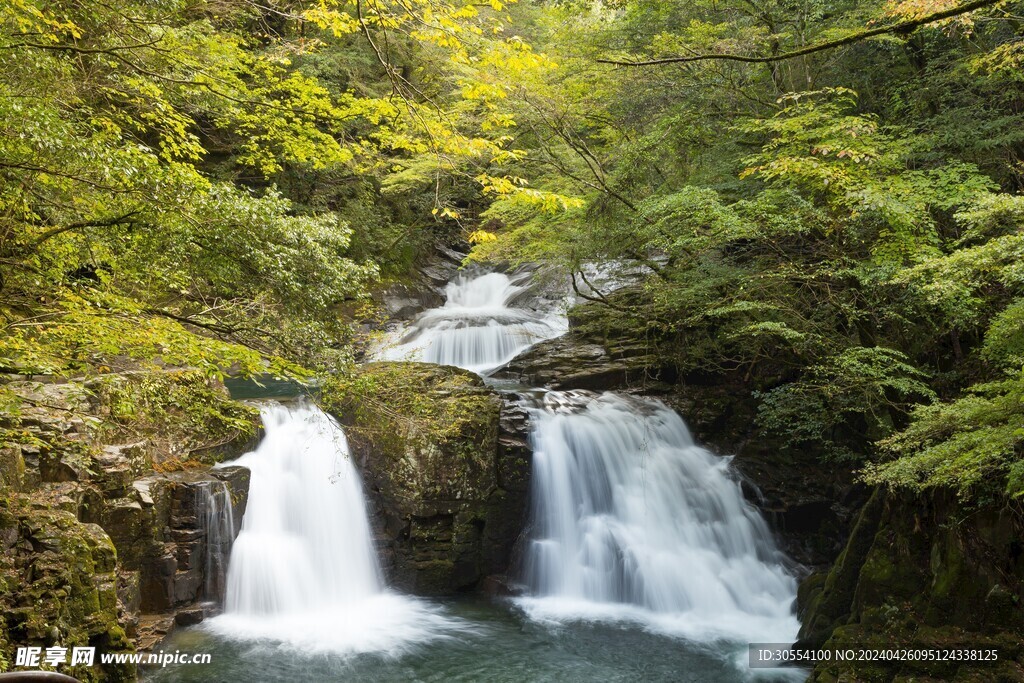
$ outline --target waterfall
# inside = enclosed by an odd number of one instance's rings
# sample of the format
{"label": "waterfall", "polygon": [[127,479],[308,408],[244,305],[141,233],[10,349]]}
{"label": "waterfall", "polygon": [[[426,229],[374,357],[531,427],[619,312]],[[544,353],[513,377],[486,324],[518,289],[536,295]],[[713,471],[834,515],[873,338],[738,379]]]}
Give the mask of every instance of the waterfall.
{"label": "waterfall", "polygon": [[527,272],[512,276],[502,273],[493,272],[480,275],[459,275],[447,285],[445,305],[422,312],[396,340],[377,354],[380,360],[410,360],[458,366],[484,375],[503,365],[537,342],[564,334],[567,328],[565,317],[557,312],[539,312],[513,303],[529,289],[523,282],[530,277]]}
{"label": "waterfall", "polygon": [[224,599],[226,571],[234,538],[234,512],[230,489],[224,481],[205,482],[201,489],[203,500],[199,506],[201,527],[204,531],[206,540],[203,594],[206,600],[220,601]]}
{"label": "waterfall", "polygon": [[358,475],[348,459],[347,441],[341,429],[324,413],[310,406],[291,409],[274,405],[263,410],[266,435],[259,449],[236,462],[251,469],[248,509],[233,552],[228,576],[227,613],[260,615],[307,611],[326,604],[346,605],[363,596],[380,592],[383,588],[374,553]]}
{"label": "waterfall", "polygon": [[526,580],[534,596],[520,601],[528,613],[539,619],[607,618],[637,620],[649,627],[695,639],[780,640],[795,636],[799,626],[791,608],[796,586],[762,517],[744,499],[738,482],[730,475],[729,458],[718,457],[694,443],[682,419],[661,402],[608,393],[548,392],[542,406],[533,409],[533,527],[526,555]]}
{"label": "waterfall", "polygon": [[[610,393],[546,392],[543,404],[531,409],[533,455],[532,526],[525,556],[525,581],[532,595],[518,601],[528,614],[540,620],[607,619],[639,621],[646,627],[698,640],[784,640],[795,637],[800,626],[792,610],[797,585],[759,512],[746,502],[730,468],[730,459],[715,455],[695,444],[681,418],[661,402]],[[380,357],[450,364],[487,374],[539,341],[557,336],[568,328],[562,312],[534,310],[514,305],[528,288],[527,275],[485,274],[461,275],[448,285],[445,306],[428,310],[414,320],[398,344],[381,352]],[[624,268],[593,268],[588,280],[610,289],[625,283],[615,279]]]}
{"label": "waterfall", "polygon": [[359,476],[349,457],[347,441],[338,423],[313,405],[285,406],[273,403],[261,409],[266,434],[258,449],[229,464],[249,467],[251,474],[248,501],[241,528],[231,550],[224,614],[206,622],[208,628],[227,637],[286,642],[306,652],[326,651],[345,654],[372,651],[396,652],[411,644],[436,638],[461,627],[423,602],[387,591],[376,557]]}

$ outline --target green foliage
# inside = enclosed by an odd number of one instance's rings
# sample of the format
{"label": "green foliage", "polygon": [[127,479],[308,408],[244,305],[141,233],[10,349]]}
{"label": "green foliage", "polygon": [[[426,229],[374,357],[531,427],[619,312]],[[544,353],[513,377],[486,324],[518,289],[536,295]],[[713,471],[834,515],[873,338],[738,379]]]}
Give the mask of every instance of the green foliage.
{"label": "green foliage", "polygon": [[861,437],[865,440],[887,433],[893,427],[893,411],[900,411],[916,401],[934,399],[934,393],[925,382],[927,375],[908,363],[906,356],[896,350],[877,347],[850,347],[839,354],[806,369],[798,381],[785,384],[765,394],[760,407],[759,421],[765,426],[783,432],[791,444],[818,443],[834,455],[859,458],[844,447],[843,439],[835,439],[834,430],[855,418],[863,421]]}
{"label": "green foliage", "polygon": [[918,490],[930,487],[944,487],[956,490],[964,497],[975,495],[987,487],[1004,488],[1007,494],[1016,497],[1024,495],[1024,429],[1021,425],[1024,417],[1024,372],[1000,381],[975,385],[963,396],[952,402],[923,406],[914,411],[912,424],[906,429],[882,441],[883,452],[896,459],[867,465],[864,479],[870,483],[881,483]]}
{"label": "green foliage", "polygon": [[964,206],[979,194],[995,189],[994,183],[971,164],[955,162],[927,170],[910,168],[914,150],[922,141],[893,126],[883,130],[875,116],[850,114],[856,104],[856,93],[841,87],[817,92],[791,94],[783,98],[784,108],[772,119],[755,120],[740,127],[744,132],[769,135],[760,153],[743,160],[748,167],[741,175],[757,175],[768,181],[792,186],[825,202],[843,215],[845,225],[854,228],[863,223],[872,223],[875,229],[859,236],[870,241],[870,249],[876,257],[901,262],[937,252],[940,240],[934,213]]}
{"label": "green foliage", "polygon": [[9,322],[0,344],[0,369],[21,374],[84,374],[109,372],[114,369],[182,367],[198,368],[209,377],[223,377],[230,369],[249,377],[266,372],[284,376],[301,377],[309,375],[302,367],[276,357],[267,357],[248,347],[198,335],[176,320],[159,315],[151,315],[135,300],[88,290],[61,289],[53,292],[54,300],[45,313]]}
{"label": "green foliage", "polygon": [[171,460],[178,464],[191,457],[192,452],[206,451],[230,443],[245,443],[256,436],[259,423],[258,411],[249,406],[230,400],[224,387],[196,372],[161,372],[101,377],[88,385],[99,406],[103,421],[97,436],[104,442],[147,438],[158,451],[158,460]]}
{"label": "green foliage", "polygon": [[[981,458],[980,434],[1006,427],[991,445],[994,460],[976,470],[1019,479],[1009,410],[1024,351],[1024,283],[1020,192],[1024,187],[1024,144],[1017,26],[968,15],[787,60],[760,63],[713,59],[633,68],[595,66],[596,59],[637,59],[716,54],[763,56],[782,54],[875,26],[924,16],[938,8],[926,2],[863,4],[702,2],[679,4],[633,0],[583,11],[573,2],[528,17],[537,43],[563,68],[519,97],[520,146],[529,152],[514,167],[537,188],[585,198],[585,204],[554,217],[499,201],[487,213],[493,238],[474,247],[474,259],[550,259],[577,273],[593,263],[648,267],[649,277],[628,292],[597,296],[616,335],[651,349],[689,381],[709,382],[739,374],[761,402],[758,423],[792,442],[869,466],[870,481],[952,486],[975,479],[959,458]],[[901,479],[888,476],[918,459],[950,462],[949,478],[931,477],[928,465]],[[968,407],[982,426],[940,431],[941,421]]]}
{"label": "green foliage", "polygon": [[[420,2],[357,4],[314,0],[270,8],[242,0],[155,3],[131,0],[98,5],[21,0],[0,9],[0,321],[0,364],[4,372],[80,374],[145,362],[198,367],[213,375],[222,372],[303,374],[296,364],[328,368],[346,360],[353,330],[344,315],[385,269],[401,272],[434,231],[472,231],[459,222],[463,207],[474,211],[490,197],[543,199],[553,196],[509,182],[500,166],[519,157],[508,132],[516,123],[502,105],[514,81],[553,66],[520,37],[503,35],[508,22],[502,4]],[[373,229],[359,225],[370,205]]]}
{"label": "green foliage", "polygon": [[[643,269],[647,277],[623,295],[595,295],[611,312],[603,323],[657,353],[685,377],[741,376],[762,400],[761,424],[799,441],[887,467],[942,446],[949,461],[967,449],[968,427],[877,451],[872,442],[916,429],[964,402],[1002,402],[1023,362],[1024,297],[1024,127],[1016,3],[793,58],[767,62],[713,59],[640,68],[612,68],[597,59],[709,54],[776,56],[874,26],[928,15],[935,3],[651,2],[519,4],[427,0],[363,2],[312,0],[265,7],[245,1],[88,4],[19,0],[0,8],[0,360],[4,372],[79,375],[134,368],[194,367],[209,377],[231,372],[301,376],[348,366],[354,316],[377,277],[400,278],[433,240],[467,238],[477,260],[546,260],[579,276],[594,262]],[[413,396],[394,396],[418,422],[454,417],[425,414]],[[372,398],[383,381],[349,389]]]}

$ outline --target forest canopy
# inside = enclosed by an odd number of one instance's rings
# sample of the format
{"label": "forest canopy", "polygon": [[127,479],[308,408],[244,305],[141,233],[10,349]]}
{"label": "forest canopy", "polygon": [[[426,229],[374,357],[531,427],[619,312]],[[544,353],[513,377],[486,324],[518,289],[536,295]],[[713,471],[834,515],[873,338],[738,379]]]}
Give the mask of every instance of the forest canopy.
{"label": "forest canopy", "polygon": [[1024,495],[1024,14],[1024,3],[1004,0],[889,0],[835,3],[764,0],[480,2],[333,0],[194,0],[82,2],[15,0],[0,8],[0,361],[5,374],[74,376],[141,364],[202,367],[211,374],[268,372],[306,377],[349,361],[358,313],[372,289],[405,276],[434,241],[469,240],[476,262],[547,261],[575,274],[593,262],[628,261],[644,264],[650,276],[630,292],[596,293],[606,332],[643,341],[685,380],[738,378],[759,402],[760,427],[862,472],[867,481],[917,489],[943,485],[965,496]]}

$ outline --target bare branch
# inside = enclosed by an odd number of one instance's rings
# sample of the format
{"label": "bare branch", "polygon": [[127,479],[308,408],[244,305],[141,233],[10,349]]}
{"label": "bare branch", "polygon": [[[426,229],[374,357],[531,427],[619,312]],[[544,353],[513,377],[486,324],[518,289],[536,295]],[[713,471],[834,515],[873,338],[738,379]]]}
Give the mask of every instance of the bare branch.
{"label": "bare branch", "polygon": [[966,4],[888,26],[878,27],[854,33],[841,38],[811,45],[789,52],[766,56],[758,56],[724,53],[716,53],[671,57],[648,60],[630,60],[596,59],[598,63],[635,67],[717,60],[723,60],[750,63],[774,63],[844,46],[883,34],[907,34],[921,26],[961,15],[973,11],[998,4],[1004,0],[974,0]]}

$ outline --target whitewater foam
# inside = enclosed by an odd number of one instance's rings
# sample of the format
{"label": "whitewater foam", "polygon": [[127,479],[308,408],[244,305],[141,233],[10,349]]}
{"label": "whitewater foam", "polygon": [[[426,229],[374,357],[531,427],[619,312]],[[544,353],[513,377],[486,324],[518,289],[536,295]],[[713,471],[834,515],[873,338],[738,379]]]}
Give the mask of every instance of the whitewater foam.
{"label": "whitewater foam", "polygon": [[231,549],[224,614],[206,622],[203,627],[226,638],[280,642],[307,653],[330,652],[343,655],[373,652],[397,655],[419,644],[469,631],[466,623],[446,616],[438,606],[387,590],[376,557],[359,475],[350,460],[345,432],[326,413],[311,405],[285,406],[275,403],[261,409],[267,433],[257,449],[228,464],[249,467],[251,474],[249,496],[240,532]]}

